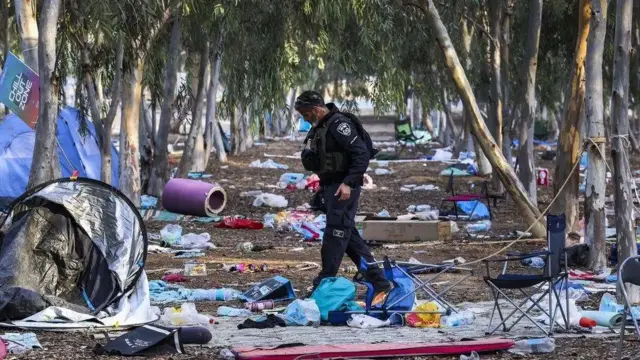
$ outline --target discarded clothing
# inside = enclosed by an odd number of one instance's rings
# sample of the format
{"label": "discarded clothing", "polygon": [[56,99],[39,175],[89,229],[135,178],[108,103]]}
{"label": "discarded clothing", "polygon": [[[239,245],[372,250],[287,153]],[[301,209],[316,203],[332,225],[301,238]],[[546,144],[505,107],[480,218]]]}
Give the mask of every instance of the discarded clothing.
{"label": "discarded clothing", "polygon": [[264,228],[263,223],[257,220],[251,219],[246,219],[234,217],[225,217],[222,222],[215,225],[216,228],[239,229],[252,229],[259,230]]}
{"label": "discarded clothing", "polygon": [[210,178],[214,175],[210,174],[207,174],[203,172],[189,172],[186,176],[190,179],[203,179]]}
{"label": "discarded clothing", "polygon": [[29,351],[33,349],[41,349],[42,347],[37,338],[36,333],[7,333],[0,336],[0,338],[7,342],[7,351],[12,354],[22,354]]}
{"label": "discarded clothing", "polygon": [[[589,246],[586,244],[580,244],[566,248],[568,262],[567,266],[570,267],[587,266],[589,262]],[[561,264],[564,263],[564,257],[561,257]]]}
{"label": "discarded clothing", "polygon": [[191,289],[185,288],[179,285],[169,284],[161,280],[153,280],[149,282],[150,297],[152,304],[163,304],[188,301],[225,301],[235,299],[241,294],[238,290],[225,288],[219,289]]}
{"label": "discarded clothing", "polygon": [[172,282],[188,282],[189,280],[189,278],[188,278],[183,275],[179,274],[167,274],[169,275],[165,275],[162,279],[163,281]]}
{"label": "discarded clothing", "polygon": [[179,214],[167,211],[168,210],[146,209],[141,209],[140,212],[144,220],[152,220],[160,222],[172,222],[191,221],[204,223],[219,222],[222,218],[218,216],[212,217],[200,217],[188,215]]}
{"label": "discarded clothing", "polygon": [[286,324],[284,320],[280,318],[273,314],[269,314],[265,316],[267,317],[262,317],[257,320],[247,319],[243,323],[238,325],[238,329],[265,329],[279,327],[286,327]]}

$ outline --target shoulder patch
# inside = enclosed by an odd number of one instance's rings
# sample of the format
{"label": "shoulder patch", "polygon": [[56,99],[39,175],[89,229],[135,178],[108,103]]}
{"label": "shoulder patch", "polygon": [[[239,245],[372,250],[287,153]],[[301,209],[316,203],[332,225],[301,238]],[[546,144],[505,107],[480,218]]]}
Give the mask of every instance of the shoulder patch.
{"label": "shoulder patch", "polygon": [[337,130],[339,133],[345,136],[350,136],[351,134],[351,128],[348,123],[344,122],[338,125]]}

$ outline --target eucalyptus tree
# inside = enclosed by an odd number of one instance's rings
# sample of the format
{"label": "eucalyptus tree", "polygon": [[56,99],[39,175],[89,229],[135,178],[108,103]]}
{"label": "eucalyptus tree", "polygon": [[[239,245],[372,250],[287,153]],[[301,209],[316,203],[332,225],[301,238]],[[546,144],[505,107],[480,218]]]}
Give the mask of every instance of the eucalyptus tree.
{"label": "eucalyptus tree", "polygon": [[603,56],[607,26],[607,14],[608,0],[591,0],[592,13],[586,60],[586,117],[588,136],[594,143],[587,143],[588,155],[585,207],[585,241],[590,247],[590,268],[595,271],[603,270],[606,266],[605,232],[606,228],[605,200],[606,196],[606,166],[605,149],[603,79]]}
{"label": "eucalyptus tree", "polygon": [[[124,52],[124,40],[122,34],[119,30],[121,26],[119,10],[115,3],[111,1],[92,3],[74,0],[68,2],[69,23],[64,28],[67,36],[73,39],[72,47],[80,49],[79,58],[75,52],[63,55],[63,62],[71,62],[75,64],[78,82],[83,84],[85,91],[80,93],[80,109],[91,116],[101,151],[101,181],[112,184],[112,145],[111,138],[112,126],[120,104],[122,88],[122,67]],[[105,98],[104,91],[103,79],[112,79],[109,88],[110,102]]]}
{"label": "eucalyptus tree", "polygon": [[182,8],[179,6],[173,9],[173,21],[164,70],[163,97],[162,96],[161,112],[155,142],[153,157],[152,171],[148,186],[147,193],[158,197],[161,196],[164,186],[169,177],[168,156],[168,139],[171,123],[175,109],[174,104],[176,100],[177,92],[177,85],[179,65],[179,58],[182,47]]}
{"label": "eucalyptus tree", "polygon": [[58,112],[58,92],[59,80],[54,72],[56,68],[56,37],[58,26],[58,20],[63,0],[45,0],[42,4],[42,13],[40,17],[40,27],[38,31],[38,62],[40,90],[39,113],[36,129],[36,138],[28,185],[29,188],[59,177],[60,171],[57,153],[57,148],[56,132]]}
{"label": "eucalyptus tree", "polygon": [[[634,203],[630,185],[632,178],[629,159],[629,120],[628,116],[629,94],[629,83],[631,44],[632,14],[632,1],[618,1],[616,4],[615,47],[613,74],[612,102],[613,112],[612,158],[614,166],[614,192],[616,220],[616,231],[618,260],[621,264],[626,258],[637,255],[637,247],[633,221]],[[640,301],[640,292],[637,286],[627,285],[628,297],[631,304]],[[622,301],[622,292],[618,288],[617,295],[618,299]]]}
{"label": "eucalyptus tree", "polygon": [[520,149],[518,157],[520,167],[519,178],[527,190],[528,195],[532,202],[537,204],[537,186],[535,172],[535,157],[533,144],[535,111],[536,107],[536,95],[535,97],[538,50],[539,46],[541,28],[543,0],[532,0],[528,9],[529,14],[527,38],[525,48],[525,55],[522,73],[525,86],[525,91],[523,92],[522,111],[523,118],[520,122]]}
{"label": "eucalyptus tree", "polygon": [[554,179],[554,192],[558,197],[551,207],[550,212],[557,215],[565,213],[568,232],[576,230],[579,222],[579,173],[576,168],[582,152],[582,133],[585,98],[585,63],[587,47],[587,40],[590,29],[591,8],[588,0],[579,0],[579,9],[578,30],[571,72],[571,79],[564,107],[564,112],[558,145]]}
{"label": "eucalyptus tree", "polygon": [[137,1],[132,0],[119,3],[122,12],[124,28],[124,33],[128,41],[125,44],[123,72],[124,80],[122,107],[122,120],[123,126],[120,131],[124,134],[120,149],[122,162],[120,172],[120,187],[124,194],[128,196],[134,204],[139,205],[141,192],[140,159],[140,141],[139,137],[140,117],[140,104],[142,93],[142,85],[145,62],[149,50],[161,29],[169,19],[171,14],[171,5],[159,0],[153,0]]}

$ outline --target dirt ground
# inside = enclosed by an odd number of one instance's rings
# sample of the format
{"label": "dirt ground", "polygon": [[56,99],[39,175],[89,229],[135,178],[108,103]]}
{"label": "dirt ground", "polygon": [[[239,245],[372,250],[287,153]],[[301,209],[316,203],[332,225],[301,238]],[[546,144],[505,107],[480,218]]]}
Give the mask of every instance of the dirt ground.
{"label": "dirt ground", "polygon": [[[208,276],[193,278],[186,286],[192,288],[210,288],[229,287],[244,290],[254,283],[278,274],[289,278],[300,296],[305,294],[318,270],[297,271],[294,266],[305,261],[320,262],[320,243],[302,242],[302,237],[293,232],[277,232],[272,229],[256,230],[231,230],[215,228],[213,224],[182,222],[184,232],[209,233],[217,248],[207,252],[207,256],[198,260],[207,263]],[[261,190],[284,195],[293,207],[309,201],[312,193],[302,190],[291,192],[265,187],[276,183],[283,170],[249,168],[247,164],[256,159],[266,160],[262,154],[291,155],[298,150],[298,143],[278,141],[255,147],[240,156],[232,156],[224,166],[213,161],[209,170],[213,177],[207,181],[218,182],[224,186],[228,195],[228,203],[222,215],[242,215],[260,220],[268,212],[276,213],[278,209],[252,207],[253,198],[239,197],[242,191]],[[393,215],[405,214],[407,206],[414,204],[429,204],[437,207],[446,195],[447,178],[437,176],[446,164],[430,162],[418,163],[388,164],[394,174],[385,176],[371,175],[378,189],[364,191],[360,203],[360,212],[377,212],[385,209]],[[467,262],[483,258],[500,250],[506,245],[507,239],[502,237],[527,227],[511,200],[501,200],[493,210],[493,219],[490,240],[471,240],[463,230],[455,234],[454,241],[403,245],[393,247],[373,246],[373,252],[379,258],[386,255],[392,258],[406,260],[412,257],[425,262],[436,262],[462,256]],[[92,350],[97,341],[82,333],[39,333],[38,337],[44,349],[13,358],[46,359],[85,359],[94,358]],[[535,359],[613,359],[616,353],[617,338],[603,339],[558,339],[555,353],[530,356]],[[454,303],[491,300],[488,286],[481,280],[485,270],[482,263],[472,265],[474,276],[452,290],[447,299]],[[184,268],[184,260],[161,254],[149,254],[146,269],[150,279],[160,279],[166,270]],[[219,350],[200,347],[187,347],[188,354],[153,359],[213,359],[218,357]],[[222,270],[222,265],[235,263],[267,264],[268,272],[232,273]],[[256,245],[273,245],[273,249],[260,252],[242,253],[235,250],[237,243],[249,241]],[[400,192],[400,185],[411,184],[433,184],[439,186],[440,191]],[[540,187],[538,197],[542,211],[552,199],[552,187]],[[539,242],[515,244],[509,251],[529,251],[543,248],[546,244]],[[275,158],[272,160],[290,165],[287,172],[305,172],[297,159]],[[195,304],[200,312],[214,314],[221,302],[200,302]],[[626,342],[625,356],[635,356],[640,349],[638,342]],[[517,356],[504,352],[491,355],[482,355],[481,359],[511,359]],[[146,222],[148,233],[157,233],[168,223]],[[456,179],[456,188],[461,192],[473,179]],[[538,166],[549,168],[553,174],[553,162],[540,161]],[[596,308],[600,298],[594,296],[587,305]],[[452,279],[460,275],[450,274],[442,280]],[[343,265],[352,265],[346,256]],[[496,272],[499,264],[491,268]],[[530,270],[517,265],[522,270]]]}

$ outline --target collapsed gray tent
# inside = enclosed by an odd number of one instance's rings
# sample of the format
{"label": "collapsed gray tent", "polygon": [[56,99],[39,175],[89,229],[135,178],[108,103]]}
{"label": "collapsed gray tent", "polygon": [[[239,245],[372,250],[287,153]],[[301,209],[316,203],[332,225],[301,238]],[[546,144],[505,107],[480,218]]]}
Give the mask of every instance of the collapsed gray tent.
{"label": "collapsed gray tent", "polygon": [[142,278],[147,286],[143,270],[147,249],[147,237],[142,218],[130,200],[116,189],[99,181],[81,178],[76,180],[62,179],[43,184],[30,190],[14,201],[10,208],[5,225],[0,227],[0,252],[0,320],[24,319],[53,305],[83,313],[96,315],[136,291],[138,280]]}

